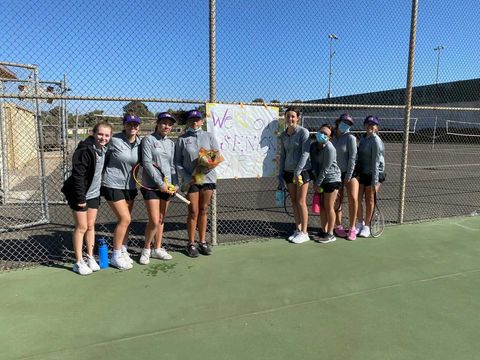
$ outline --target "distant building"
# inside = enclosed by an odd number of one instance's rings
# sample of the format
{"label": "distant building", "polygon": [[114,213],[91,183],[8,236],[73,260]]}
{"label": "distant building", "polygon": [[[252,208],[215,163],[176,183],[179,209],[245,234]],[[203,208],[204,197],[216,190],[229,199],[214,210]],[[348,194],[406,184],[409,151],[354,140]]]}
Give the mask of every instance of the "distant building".
{"label": "distant building", "polygon": [[[413,87],[412,100],[412,106],[468,107],[480,109],[480,79],[471,79],[445,83]],[[322,121],[331,122],[342,113],[348,112],[357,120],[362,120],[369,115],[375,115],[382,119],[386,119],[385,125],[392,128],[401,129],[405,112],[404,108],[399,109],[377,108],[373,109],[349,108],[338,107],[318,109],[306,108],[304,114],[306,127],[318,127]],[[405,88],[337,97],[332,98],[306,101],[308,103],[317,103],[383,105],[394,105],[405,106]],[[417,129],[428,127],[435,121],[438,126],[445,127],[447,121],[475,123],[480,127],[480,111],[429,110],[412,109],[411,117],[418,120],[416,124]]]}
{"label": "distant building", "polygon": [[0,65],[0,79],[17,79],[17,78],[16,74],[9,70],[9,69],[2,65]]}

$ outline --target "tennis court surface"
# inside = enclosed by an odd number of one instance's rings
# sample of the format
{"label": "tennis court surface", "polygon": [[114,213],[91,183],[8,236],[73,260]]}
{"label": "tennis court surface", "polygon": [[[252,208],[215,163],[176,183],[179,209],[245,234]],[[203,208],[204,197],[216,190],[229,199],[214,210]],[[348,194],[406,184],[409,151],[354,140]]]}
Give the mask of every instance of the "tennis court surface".
{"label": "tennis court surface", "polygon": [[465,217],[432,222],[389,227],[381,238],[360,239],[354,242],[343,241],[322,245],[312,242],[296,246],[280,239],[214,248],[214,256],[191,259],[177,252],[169,263],[153,259],[147,267],[136,265],[133,270],[122,273],[114,269],[103,270],[88,277],[81,277],[62,267],[44,267],[0,273],[0,359],[319,359],[456,359],[478,359],[480,352],[480,217]]}

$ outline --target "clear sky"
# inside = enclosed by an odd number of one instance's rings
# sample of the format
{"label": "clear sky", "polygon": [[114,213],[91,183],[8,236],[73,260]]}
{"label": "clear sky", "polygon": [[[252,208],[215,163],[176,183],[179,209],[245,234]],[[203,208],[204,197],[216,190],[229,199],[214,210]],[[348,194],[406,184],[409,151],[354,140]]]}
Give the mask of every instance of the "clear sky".
{"label": "clear sky", "polygon": [[[45,80],[60,80],[66,73],[73,95],[147,97],[208,99],[209,93],[209,13],[208,0],[141,1],[109,0],[1,0],[2,22],[0,29],[0,61],[38,64],[41,78]],[[410,0],[339,0],[335,1],[313,0],[261,0],[257,1],[217,0],[217,100],[222,101],[250,101],[256,98],[285,101],[326,98],[328,90],[330,32],[339,37],[333,41],[331,88],[332,96],[345,95],[405,87],[406,81],[411,8]],[[419,0],[419,11],[414,85],[427,85],[435,82],[437,57],[434,47],[443,44],[439,69],[439,82],[446,82],[480,77],[480,25],[480,4],[474,0],[451,1]],[[123,105],[118,103],[92,107],[109,107],[108,112],[118,113]]]}

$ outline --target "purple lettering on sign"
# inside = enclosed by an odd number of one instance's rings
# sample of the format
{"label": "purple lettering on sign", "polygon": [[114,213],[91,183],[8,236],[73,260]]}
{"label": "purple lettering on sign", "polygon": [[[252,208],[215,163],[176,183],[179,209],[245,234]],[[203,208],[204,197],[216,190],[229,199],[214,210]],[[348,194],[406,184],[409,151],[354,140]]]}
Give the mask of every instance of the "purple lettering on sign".
{"label": "purple lettering on sign", "polygon": [[223,115],[222,119],[218,116],[216,116],[213,110],[211,112],[212,120],[214,127],[216,127],[223,128],[225,125],[225,128],[229,128],[230,127],[226,126],[227,122],[231,120],[232,119],[231,115],[228,114],[229,110],[228,108]]}

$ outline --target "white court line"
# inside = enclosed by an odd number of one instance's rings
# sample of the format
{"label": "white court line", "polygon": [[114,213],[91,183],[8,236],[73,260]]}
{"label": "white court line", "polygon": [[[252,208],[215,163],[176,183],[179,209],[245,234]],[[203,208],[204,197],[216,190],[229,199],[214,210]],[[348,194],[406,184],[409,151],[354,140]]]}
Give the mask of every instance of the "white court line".
{"label": "white court line", "polygon": [[454,222],[453,224],[464,229],[477,232],[480,231],[480,228],[475,228],[465,225],[462,224],[463,222],[468,221],[468,218],[465,218],[458,221],[459,222]]}
{"label": "white court line", "polygon": [[453,223],[454,225],[462,228],[468,230],[478,232],[476,231],[480,231],[480,229],[473,228],[465,225],[463,225],[459,223]]}

